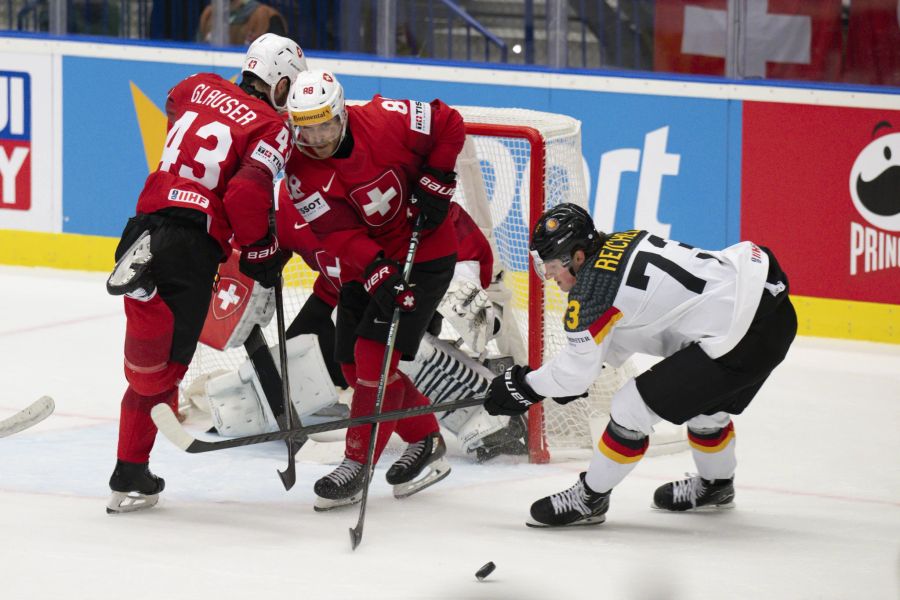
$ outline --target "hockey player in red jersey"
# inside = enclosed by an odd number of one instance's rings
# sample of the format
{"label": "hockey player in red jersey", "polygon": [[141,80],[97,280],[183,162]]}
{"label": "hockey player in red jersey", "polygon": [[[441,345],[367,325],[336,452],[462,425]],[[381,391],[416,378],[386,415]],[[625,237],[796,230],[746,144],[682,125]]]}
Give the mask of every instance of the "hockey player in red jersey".
{"label": "hockey player in red jersey", "polygon": [[136,215],[129,220],[116,251],[117,264],[106,285],[111,294],[125,294],[126,329],[124,366],[128,386],[121,405],[117,463],[109,483],[113,493],[106,509],[112,514],[153,507],[165,483],[149,470],[149,456],[157,432],[149,413],[154,404],[167,403],[176,408],[177,386],[193,356],[210,300],[210,292],[219,262],[231,251],[230,240],[241,249],[241,270],[265,286],[272,287],[286,259],[268,225],[274,176],[283,168],[292,148],[290,131],[282,116],[291,84],[306,66],[302,51],[292,40],[268,33],[257,39],[248,49],[242,67],[242,81],[238,86],[215,74],[205,73],[190,76],[171,89],[166,100],[168,131],[158,169],[148,177],[137,202]]}
{"label": "hockey player in red jersey", "polygon": [[526,366],[514,366],[492,382],[485,408],[493,414],[519,414],[548,396],[563,404],[584,394],[607,361],[615,367],[636,352],[663,357],[661,362],[629,381],[613,396],[609,423],[598,444],[589,467],[573,487],[533,503],[530,526],[543,527],[597,524],[604,522],[612,488],[625,478],[644,455],[653,426],[663,420],[686,425],[698,475],[663,485],[654,492],[654,508],[673,511],[731,507],[734,496],[733,478],[736,467],[734,429],[730,416],[744,411],[774,368],[782,362],[797,332],[797,317],[788,296],[788,280],[769,249],[745,241],[720,251],[705,251],[640,230],[608,234],[597,232],[587,211],[567,202],[545,212],[534,227],[530,247],[535,268],[543,279],[554,279],[569,298],[564,321],[569,344],[555,357],[533,372]]}
{"label": "hockey player in red jersey", "polygon": [[[455,187],[454,165],[466,137],[461,114],[437,99],[429,103],[376,97],[362,106],[345,106],[343,88],[332,73],[310,70],[295,81],[288,104],[297,149],[285,170],[296,206],[323,245],[323,249],[340,261],[342,286],[338,305],[336,355],[348,383],[354,388],[351,416],[373,413],[391,316],[396,307],[401,311],[398,335],[387,375],[382,410],[423,405],[429,402],[396,367],[401,355],[413,356],[436,308],[448,287],[456,260],[457,242],[452,220],[446,219]],[[388,471],[387,478],[397,496],[408,496],[448,475],[444,442],[433,414],[380,425],[373,458],[377,460],[393,430],[409,445],[403,455]],[[348,429],[344,460],[333,472],[316,482],[317,509],[325,510],[360,500],[371,427],[365,426]],[[425,224],[408,285],[400,274],[412,233],[412,223],[421,213]]]}

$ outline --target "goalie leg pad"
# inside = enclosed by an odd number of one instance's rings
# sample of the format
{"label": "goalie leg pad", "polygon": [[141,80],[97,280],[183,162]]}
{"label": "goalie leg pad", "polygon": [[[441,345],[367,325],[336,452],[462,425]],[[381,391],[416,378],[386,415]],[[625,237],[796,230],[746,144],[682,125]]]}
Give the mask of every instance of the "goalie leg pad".
{"label": "goalie leg pad", "polygon": [[[221,435],[233,437],[271,432],[279,429],[273,413],[252,363],[248,360],[240,366],[238,370],[206,381],[206,391],[215,427]],[[320,351],[315,334],[306,334],[287,340],[288,371],[292,403],[301,419],[338,402],[338,394],[332,383]],[[270,350],[276,357],[280,350],[276,345]],[[280,361],[276,361],[276,368],[280,371]]]}
{"label": "goalie leg pad", "polygon": [[261,384],[252,364],[247,360],[237,370],[209,380],[206,384],[206,393],[209,400],[210,410],[215,428],[222,436],[237,437],[277,431],[279,428],[271,409],[266,401]]}
{"label": "goalie leg pad", "polygon": [[461,446],[465,451],[470,453],[481,447],[485,444],[485,438],[506,428],[509,423],[510,417],[506,416],[494,416],[489,414],[481,407],[474,407],[473,413],[459,429],[456,434]]}
{"label": "goalie leg pad", "polygon": [[[339,396],[333,383],[318,343],[318,337],[314,334],[303,334],[287,340],[287,356],[291,398],[298,415],[302,418],[337,403]],[[277,345],[271,348],[272,355],[278,357],[280,349]],[[280,375],[280,360],[275,362]]]}

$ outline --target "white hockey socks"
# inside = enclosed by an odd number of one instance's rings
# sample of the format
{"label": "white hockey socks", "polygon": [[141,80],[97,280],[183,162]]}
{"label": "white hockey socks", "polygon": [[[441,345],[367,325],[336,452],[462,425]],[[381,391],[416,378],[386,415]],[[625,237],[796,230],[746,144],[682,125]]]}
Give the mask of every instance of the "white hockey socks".
{"label": "white hockey socks", "polygon": [[[708,480],[733,478],[736,468],[735,436],[733,423],[726,413],[719,413],[711,418],[703,415],[688,421],[688,439],[698,472],[701,477]],[[715,423],[705,423],[701,421],[711,421],[717,417],[726,423],[717,427]]]}
{"label": "white hockey socks", "polygon": [[607,492],[617,485],[630,473],[645,454],[649,443],[649,437],[642,433],[624,428],[611,419],[596,447],[588,470],[585,477],[585,482],[594,492],[601,493]]}

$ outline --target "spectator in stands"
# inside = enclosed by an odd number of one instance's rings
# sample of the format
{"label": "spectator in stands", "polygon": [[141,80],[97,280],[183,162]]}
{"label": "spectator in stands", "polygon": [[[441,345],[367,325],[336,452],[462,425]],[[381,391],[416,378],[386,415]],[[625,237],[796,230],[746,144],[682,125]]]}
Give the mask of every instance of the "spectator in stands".
{"label": "spectator in stands", "polygon": [[[285,19],[275,8],[254,0],[230,0],[228,21],[229,25],[228,43],[232,45],[240,45],[247,46],[264,33],[274,33],[281,36],[287,36],[287,24]],[[210,4],[203,11],[201,15],[197,38],[199,42],[210,43],[213,26],[213,8]]]}

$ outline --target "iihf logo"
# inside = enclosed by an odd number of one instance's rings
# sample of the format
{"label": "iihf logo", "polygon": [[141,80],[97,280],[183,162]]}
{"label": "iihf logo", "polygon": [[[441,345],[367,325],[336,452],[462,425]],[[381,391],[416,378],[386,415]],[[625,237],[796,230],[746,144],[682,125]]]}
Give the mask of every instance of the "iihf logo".
{"label": "iihf logo", "polygon": [[31,143],[30,112],[30,74],[22,72],[0,71],[0,179],[2,183],[0,190],[0,209],[29,210],[31,206],[31,163],[30,159]]}

